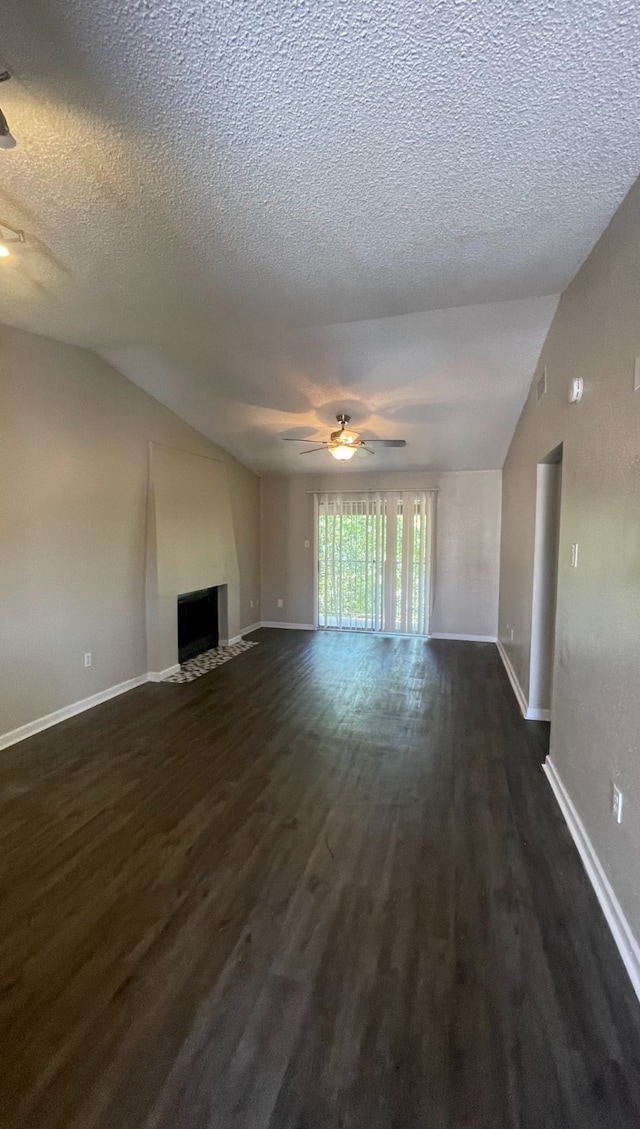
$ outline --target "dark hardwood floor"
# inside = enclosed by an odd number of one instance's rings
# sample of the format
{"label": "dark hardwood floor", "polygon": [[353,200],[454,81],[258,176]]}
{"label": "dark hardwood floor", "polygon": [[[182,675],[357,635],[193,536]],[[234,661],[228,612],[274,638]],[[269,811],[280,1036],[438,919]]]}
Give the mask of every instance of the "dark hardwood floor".
{"label": "dark hardwood floor", "polygon": [[494,645],[264,630],[254,636],[261,644],[190,685],[146,685],[0,754],[0,1017],[2,1044],[0,1120],[3,1129],[552,1129],[629,1129],[640,1126],[640,1009],[541,767],[548,727],[522,722]]}

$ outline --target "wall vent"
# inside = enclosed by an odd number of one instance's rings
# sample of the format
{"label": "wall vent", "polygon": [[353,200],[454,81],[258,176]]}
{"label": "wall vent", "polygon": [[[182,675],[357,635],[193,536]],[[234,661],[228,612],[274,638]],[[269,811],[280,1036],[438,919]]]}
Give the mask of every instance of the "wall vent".
{"label": "wall vent", "polygon": [[539,402],[543,396],[547,391],[547,370],[545,365],[537,382],[536,398],[536,402]]}

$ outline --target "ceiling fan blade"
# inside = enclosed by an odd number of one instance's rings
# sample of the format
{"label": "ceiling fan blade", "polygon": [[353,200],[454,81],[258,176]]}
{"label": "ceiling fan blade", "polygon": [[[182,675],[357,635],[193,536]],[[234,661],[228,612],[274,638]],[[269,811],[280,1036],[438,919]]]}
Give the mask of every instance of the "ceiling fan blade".
{"label": "ceiling fan blade", "polygon": [[358,447],[357,452],[358,454],[363,453],[361,454],[373,455],[376,453],[367,447],[363,445]]}
{"label": "ceiling fan blade", "polygon": [[381,443],[388,447],[403,448],[406,446],[406,440],[402,439],[373,439],[367,438],[365,442],[369,444],[372,443]]}
{"label": "ceiling fan blade", "polygon": [[304,439],[297,438],[291,437],[279,437],[285,441],[297,442],[299,443],[320,442],[325,443],[325,441],[319,441],[312,437]]}
{"label": "ceiling fan blade", "polygon": [[306,451],[298,453],[301,455],[304,455],[309,453],[313,453],[317,451],[325,450],[325,445],[313,448],[312,448]]}

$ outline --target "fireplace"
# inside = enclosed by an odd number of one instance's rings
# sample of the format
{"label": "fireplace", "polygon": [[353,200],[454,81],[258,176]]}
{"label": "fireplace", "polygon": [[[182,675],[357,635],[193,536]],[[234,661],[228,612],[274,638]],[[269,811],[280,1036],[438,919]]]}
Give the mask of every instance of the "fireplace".
{"label": "fireplace", "polygon": [[178,661],[182,663],[218,645],[218,587],[206,589],[182,594],[177,597],[178,650]]}

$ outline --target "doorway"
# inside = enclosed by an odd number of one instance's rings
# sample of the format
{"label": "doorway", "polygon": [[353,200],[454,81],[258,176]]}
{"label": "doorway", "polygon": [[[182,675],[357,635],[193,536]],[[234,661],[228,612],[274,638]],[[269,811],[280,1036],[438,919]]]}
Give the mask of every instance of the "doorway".
{"label": "doorway", "polygon": [[562,485],[562,463],[563,451],[561,443],[538,464],[537,470],[531,639],[528,716],[541,720],[551,720],[557,598],[559,540]]}

